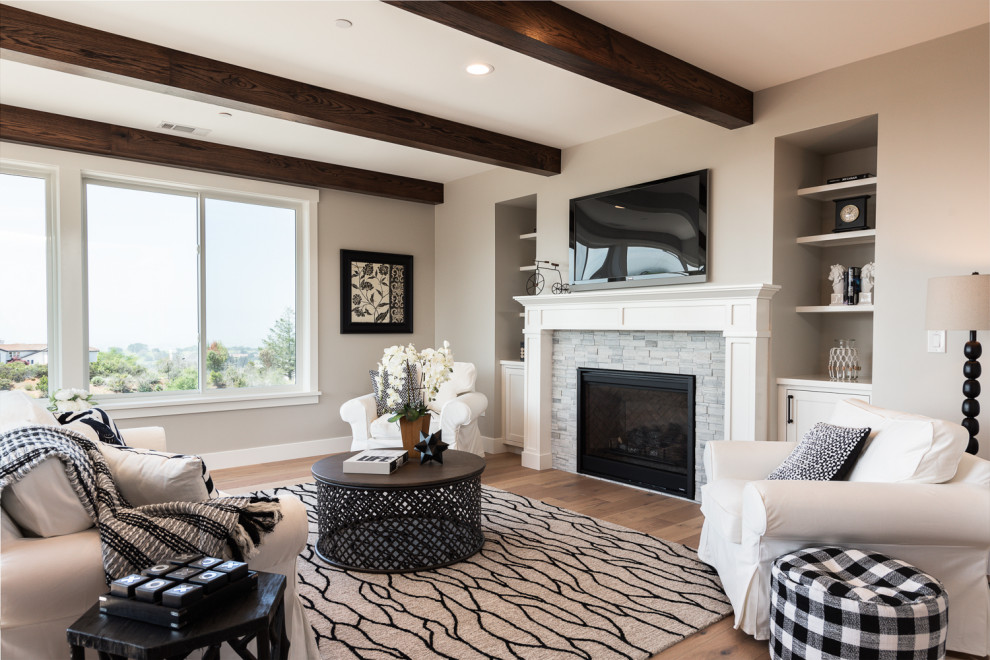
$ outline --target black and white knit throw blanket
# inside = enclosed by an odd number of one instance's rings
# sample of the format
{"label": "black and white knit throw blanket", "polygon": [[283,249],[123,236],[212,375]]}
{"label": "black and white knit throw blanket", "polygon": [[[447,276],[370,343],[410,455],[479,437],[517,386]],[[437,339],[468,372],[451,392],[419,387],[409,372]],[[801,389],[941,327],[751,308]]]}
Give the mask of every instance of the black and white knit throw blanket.
{"label": "black and white knit throw blanket", "polygon": [[132,507],[116,488],[110,469],[97,445],[80,434],[68,430],[44,426],[25,426],[0,434],[0,490],[20,480],[46,459],[55,458],[63,463],[68,480],[86,511],[96,524],[100,533],[104,566],[108,582],[152,565],[168,557],[189,553],[197,553],[245,561],[255,555],[264,535],[272,531],[282,517],[277,498],[226,497],[199,502],[172,502]]}

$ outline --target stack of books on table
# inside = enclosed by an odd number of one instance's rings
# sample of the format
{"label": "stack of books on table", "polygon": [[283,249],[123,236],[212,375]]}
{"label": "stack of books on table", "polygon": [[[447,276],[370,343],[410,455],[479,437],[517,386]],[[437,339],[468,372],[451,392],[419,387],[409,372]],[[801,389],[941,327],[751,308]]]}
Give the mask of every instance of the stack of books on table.
{"label": "stack of books on table", "polygon": [[344,473],[390,474],[408,461],[408,451],[401,449],[373,449],[363,451],[348,459],[343,462],[343,469]]}

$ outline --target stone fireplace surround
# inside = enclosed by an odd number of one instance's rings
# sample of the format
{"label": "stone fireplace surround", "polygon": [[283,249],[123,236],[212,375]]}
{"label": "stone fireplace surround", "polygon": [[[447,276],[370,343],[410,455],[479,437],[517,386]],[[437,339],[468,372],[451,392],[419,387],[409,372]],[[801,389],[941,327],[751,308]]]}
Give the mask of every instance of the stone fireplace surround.
{"label": "stone fireplace surround", "polygon": [[[605,348],[632,342],[644,342],[630,351],[607,351],[609,369],[663,370],[663,364],[643,369],[643,359],[650,360],[649,349],[660,362],[675,346],[647,346],[645,342],[669,336],[674,344],[692,340],[692,333],[720,333],[724,346],[724,358],[712,360],[712,367],[722,367],[722,429],[715,428],[704,439],[742,440],[764,439],[768,438],[770,299],[780,287],[767,284],[741,285],[712,285],[704,284],[577,292],[571,294],[516,297],[525,308],[525,439],[521,462],[525,468],[574,470],[563,460],[553,458],[569,451],[563,445],[577,442],[558,421],[555,452],[553,412],[554,400],[562,402],[565,387],[554,387],[554,364],[568,361],[564,351],[554,351],[554,335],[559,332],[556,346],[573,345],[575,335],[584,342],[590,330],[591,341],[603,341]],[[701,473],[702,456],[699,450],[695,460]],[[646,340],[646,331],[659,333]],[[715,402],[714,414],[720,410]],[[696,489],[704,482],[698,479]]]}

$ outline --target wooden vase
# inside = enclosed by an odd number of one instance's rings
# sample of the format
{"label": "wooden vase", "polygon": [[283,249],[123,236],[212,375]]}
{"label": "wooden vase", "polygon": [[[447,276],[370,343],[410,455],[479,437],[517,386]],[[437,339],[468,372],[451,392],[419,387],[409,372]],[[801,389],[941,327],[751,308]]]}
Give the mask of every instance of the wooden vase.
{"label": "wooden vase", "polygon": [[410,460],[415,458],[419,458],[419,452],[414,449],[415,445],[421,441],[420,432],[429,434],[429,429],[431,416],[428,413],[413,421],[408,420],[404,417],[399,419],[400,428],[403,448],[408,451]]}

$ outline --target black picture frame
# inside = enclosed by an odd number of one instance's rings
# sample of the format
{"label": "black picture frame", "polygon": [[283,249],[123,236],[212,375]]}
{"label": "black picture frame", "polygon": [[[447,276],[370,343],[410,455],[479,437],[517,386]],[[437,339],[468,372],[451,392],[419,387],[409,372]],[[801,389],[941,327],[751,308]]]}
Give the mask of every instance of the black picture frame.
{"label": "black picture frame", "polygon": [[341,298],[340,305],[340,334],[391,333],[413,333],[413,256],[408,255],[340,249]]}

